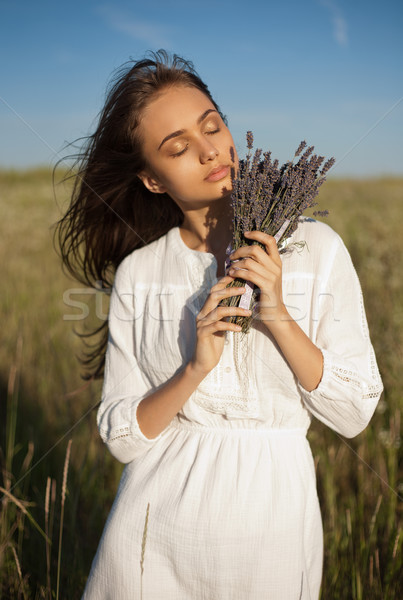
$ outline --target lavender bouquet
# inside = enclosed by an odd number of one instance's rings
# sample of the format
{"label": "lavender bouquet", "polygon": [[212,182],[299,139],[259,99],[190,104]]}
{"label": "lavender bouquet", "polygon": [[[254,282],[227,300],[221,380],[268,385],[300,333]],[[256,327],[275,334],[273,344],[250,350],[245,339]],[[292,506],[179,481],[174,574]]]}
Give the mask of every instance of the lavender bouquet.
{"label": "lavender bouquet", "polygon": [[[256,149],[252,159],[253,133],[248,131],[246,136],[248,152],[245,160],[240,161],[237,177],[232,180],[233,189],[231,199],[231,205],[233,209],[233,235],[232,242],[227,249],[227,255],[242,246],[256,244],[264,248],[262,244],[244,237],[243,232],[250,230],[259,230],[275,237],[280,253],[288,252],[296,248],[303,248],[305,241],[298,241],[291,245],[287,245],[287,240],[297,228],[299,218],[305,210],[318,204],[314,200],[325,180],[325,175],[335,162],[334,157],[327,160],[319,172],[319,168],[325,158],[312,153],[315,146],[309,146],[301,156],[301,152],[307,147],[306,141],[301,142],[296,151],[293,160],[287,162],[279,168],[279,162],[276,158],[272,163],[270,151],[262,153],[262,149]],[[254,318],[254,312],[259,296],[259,289],[250,282],[237,278],[227,286],[246,287],[246,291],[241,297],[237,296],[222,300],[220,304],[226,306],[235,306],[239,305],[252,310],[252,315],[248,317],[236,316],[227,318],[232,322],[241,325],[243,333],[247,333]],[[326,216],[328,211],[314,211],[314,216]],[[300,155],[299,161],[294,164],[294,159]],[[227,259],[226,269],[231,265]]]}

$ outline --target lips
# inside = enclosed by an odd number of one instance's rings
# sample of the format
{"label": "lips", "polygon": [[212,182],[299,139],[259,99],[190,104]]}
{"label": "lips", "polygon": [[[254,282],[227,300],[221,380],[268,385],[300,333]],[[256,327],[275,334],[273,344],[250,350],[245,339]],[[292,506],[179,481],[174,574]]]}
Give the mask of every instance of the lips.
{"label": "lips", "polygon": [[206,180],[212,182],[218,181],[222,179],[227,176],[231,168],[227,165],[220,165],[212,169],[208,175],[205,179]]}

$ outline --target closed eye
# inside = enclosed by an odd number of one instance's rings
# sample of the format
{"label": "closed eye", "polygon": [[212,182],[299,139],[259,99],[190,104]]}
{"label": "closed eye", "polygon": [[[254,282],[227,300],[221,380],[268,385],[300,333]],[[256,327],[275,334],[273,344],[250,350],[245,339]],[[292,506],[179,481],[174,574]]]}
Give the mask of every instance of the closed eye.
{"label": "closed eye", "polygon": [[[182,150],[176,153],[172,154],[171,155],[172,158],[174,158],[178,157],[182,155],[186,152],[188,148],[188,143]],[[216,134],[216,133],[220,132],[220,128],[218,128],[212,131],[206,131],[205,133],[208,135]]]}
{"label": "closed eye", "polygon": [[188,149],[188,145],[186,145],[184,149],[178,152],[171,155],[171,157],[175,158],[180,156],[184,154],[187,150]]}

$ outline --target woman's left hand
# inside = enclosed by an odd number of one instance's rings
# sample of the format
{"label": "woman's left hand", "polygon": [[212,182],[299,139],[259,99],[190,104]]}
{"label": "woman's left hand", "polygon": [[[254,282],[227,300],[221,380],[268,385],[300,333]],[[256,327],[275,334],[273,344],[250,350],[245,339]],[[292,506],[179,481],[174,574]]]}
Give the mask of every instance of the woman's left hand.
{"label": "woman's left hand", "polygon": [[280,320],[291,319],[284,304],[282,294],[282,261],[274,237],[258,230],[243,234],[249,239],[258,241],[265,246],[265,250],[256,244],[240,247],[229,256],[230,260],[238,260],[229,269],[228,274],[234,277],[243,279],[256,285],[260,290],[260,298],[257,306],[259,319],[263,321],[269,330]]}

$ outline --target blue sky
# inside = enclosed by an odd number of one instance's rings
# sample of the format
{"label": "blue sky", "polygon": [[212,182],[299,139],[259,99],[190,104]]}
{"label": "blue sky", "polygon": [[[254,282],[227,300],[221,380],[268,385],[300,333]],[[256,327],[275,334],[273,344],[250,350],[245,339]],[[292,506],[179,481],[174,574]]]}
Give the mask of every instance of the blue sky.
{"label": "blue sky", "polygon": [[104,100],[106,85],[113,71],[130,58],[142,58],[147,50],[163,47],[192,60],[228,119],[240,156],[245,154],[245,133],[250,128],[254,133],[256,146],[268,149],[282,162],[291,157],[303,138],[325,157],[335,156],[337,161],[330,176],[361,176],[403,173],[403,1],[346,0],[228,1],[155,0],[103,2],[89,1],[0,1],[0,167],[24,167],[53,163],[70,152],[65,144],[92,132]]}

